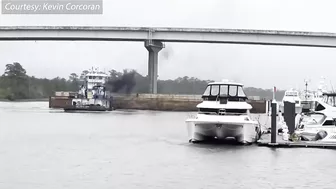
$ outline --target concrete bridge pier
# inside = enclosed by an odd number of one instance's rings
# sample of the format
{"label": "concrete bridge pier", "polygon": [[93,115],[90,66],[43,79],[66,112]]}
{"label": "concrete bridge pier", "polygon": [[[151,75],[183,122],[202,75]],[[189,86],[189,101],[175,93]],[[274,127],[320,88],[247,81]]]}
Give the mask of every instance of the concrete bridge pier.
{"label": "concrete bridge pier", "polygon": [[148,70],[149,88],[149,93],[157,94],[157,87],[158,69],[158,54],[161,49],[164,48],[164,44],[162,42],[153,40],[146,40],[145,42],[145,46],[149,53],[148,64]]}

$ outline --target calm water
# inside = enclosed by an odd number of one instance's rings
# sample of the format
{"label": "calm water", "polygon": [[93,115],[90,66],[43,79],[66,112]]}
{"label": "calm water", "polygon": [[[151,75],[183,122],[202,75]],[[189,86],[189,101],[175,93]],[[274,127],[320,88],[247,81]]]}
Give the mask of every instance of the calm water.
{"label": "calm water", "polygon": [[50,111],[46,102],[30,103],[6,103],[0,102],[0,188],[7,189],[57,189],[64,188],[79,189],[154,188],[190,188],[194,189],[205,188],[246,188],[250,189],[269,188],[334,188],[336,164],[335,160],[336,150],[299,148],[293,149],[272,149],[264,147],[250,146],[239,146],[220,144],[189,144],[187,140],[187,133],[184,121],[190,113],[135,111],[117,111],[99,114],[64,113],[60,111]]}

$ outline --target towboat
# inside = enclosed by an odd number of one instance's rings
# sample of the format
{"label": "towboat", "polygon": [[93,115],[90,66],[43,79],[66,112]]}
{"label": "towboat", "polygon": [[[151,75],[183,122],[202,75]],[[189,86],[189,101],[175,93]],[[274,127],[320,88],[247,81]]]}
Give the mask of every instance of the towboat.
{"label": "towboat", "polygon": [[100,69],[96,68],[90,70],[84,77],[83,84],[80,89],[77,97],[72,99],[72,104],[64,108],[64,112],[101,112],[110,111],[113,109],[112,104],[112,98],[109,93],[106,89],[105,84],[107,80],[108,75],[102,72],[98,70]]}
{"label": "towboat", "polygon": [[229,138],[234,138],[237,142],[245,144],[255,142],[260,136],[260,125],[258,121],[252,119],[250,116],[251,105],[247,103],[248,99],[243,90],[243,84],[227,81],[228,80],[220,82],[213,82],[208,84],[202,97],[203,101],[197,105],[199,111],[195,117],[187,119],[186,122],[189,140],[191,142],[199,142],[207,140],[212,140],[214,139],[221,140]]}

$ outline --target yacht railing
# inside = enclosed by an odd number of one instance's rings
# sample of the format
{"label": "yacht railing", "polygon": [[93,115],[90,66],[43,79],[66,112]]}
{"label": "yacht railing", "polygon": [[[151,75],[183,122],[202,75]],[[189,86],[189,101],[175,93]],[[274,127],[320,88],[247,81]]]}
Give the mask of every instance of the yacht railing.
{"label": "yacht railing", "polygon": [[226,116],[230,115],[233,116],[248,115],[247,113],[227,113],[229,112],[223,113],[209,112],[198,112],[199,114],[214,115]]}

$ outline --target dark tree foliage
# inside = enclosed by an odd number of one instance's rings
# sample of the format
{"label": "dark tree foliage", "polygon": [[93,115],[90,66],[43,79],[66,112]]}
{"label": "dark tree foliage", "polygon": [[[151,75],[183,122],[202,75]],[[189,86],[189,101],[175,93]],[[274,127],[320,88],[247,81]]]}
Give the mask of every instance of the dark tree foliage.
{"label": "dark tree foliage", "polygon": [[26,70],[22,67],[20,63],[16,62],[12,63],[14,64],[7,64],[6,67],[5,71],[3,75],[3,76],[15,78],[22,78],[27,76],[26,74]]}
{"label": "dark tree foliage", "polygon": [[[58,77],[51,79],[41,78],[37,78],[33,76],[28,76],[25,70],[20,63],[15,62],[12,64],[7,64],[4,73],[0,78],[0,99],[8,99],[12,100],[19,99],[30,99],[47,98],[50,96],[54,95],[55,91],[78,91],[84,77],[88,72],[86,69],[79,74],[73,73],[70,74],[68,79]],[[147,77],[140,74],[134,70],[123,70],[123,72],[119,72],[115,70],[109,70],[109,79],[107,83],[107,89],[112,92],[119,93],[148,93],[149,89],[149,82]],[[165,94],[202,94],[210,80],[202,80],[192,77],[185,76],[172,80],[158,80],[158,93]],[[245,87],[245,93],[249,96],[260,96],[261,98],[270,99],[272,98],[272,89],[267,90],[250,87]],[[284,91],[278,91],[276,95],[277,99],[280,101],[284,94]]]}

